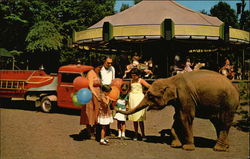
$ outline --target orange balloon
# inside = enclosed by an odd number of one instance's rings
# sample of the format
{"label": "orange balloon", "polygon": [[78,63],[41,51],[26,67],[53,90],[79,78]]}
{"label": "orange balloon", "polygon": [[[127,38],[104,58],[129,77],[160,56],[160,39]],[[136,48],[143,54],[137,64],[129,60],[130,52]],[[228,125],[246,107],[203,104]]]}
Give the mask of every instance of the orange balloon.
{"label": "orange balloon", "polygon": [[85,77],[79,76],[75,78],[73,82],[73,85],[76,90],[79,90],[83,88],[88,88],[89,84],[89,82],[87,78]]}
{"label": "orange balloon", "polygon": [[116,78],[112,80],[111,86],[115,86],[120,89],[121,89],[121,85],[123,84],[123,80],[119,78]]}
{"label": "orange balloon", "polygon": [[115,86],[111,86],[112,90],[109,92],[108,97],[113,101],[115,101],[119,98],[120,94],[120,89]]}

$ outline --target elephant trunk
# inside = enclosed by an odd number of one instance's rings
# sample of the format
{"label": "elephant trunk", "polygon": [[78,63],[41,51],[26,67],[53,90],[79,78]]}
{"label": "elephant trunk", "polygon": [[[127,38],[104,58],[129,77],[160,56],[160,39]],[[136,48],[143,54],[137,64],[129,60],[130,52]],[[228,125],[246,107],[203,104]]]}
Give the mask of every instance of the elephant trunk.
{"label": "elephant trunk", "polygon": [[144,99],[139,105],[132,109],[130,109],[127,111],[125,111],[117,110],[117,112],[127,115],[133,114],[147,107],[148,106],[144,101]]}

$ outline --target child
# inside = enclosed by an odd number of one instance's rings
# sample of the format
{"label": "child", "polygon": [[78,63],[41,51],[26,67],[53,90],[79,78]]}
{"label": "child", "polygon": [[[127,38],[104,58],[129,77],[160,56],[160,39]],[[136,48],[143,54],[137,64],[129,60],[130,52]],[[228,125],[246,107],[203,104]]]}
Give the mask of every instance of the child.
{"label": "child", "polygon": [[185,69],[184,67],[185,72],[189,72],[193,71],[191,67],[192,66],[194,65],[192,64],[190,58],[187,58],[186,60],[186,64]]}
{"label": "child", "polygon": [[[122,91],[118,100],[117,99],[117,103],[116,106],[118,110],[126,111],[126,107],[128,99],[128,88],[129,88],[127,84],[122,84],[121,88],[121,92]],[[114,117],[117,121],[118,135],[119,138],[123,139],[127,138],[125,136],[125,127],[126,129],[125,123],[126,119],[126,115],[124,115],[120,113],[116,113]]]}
{"label": "child", "polygon": [[109,105],[110,105],[110,101],[108,95],[107,97],[108,93],[113,89],[108,85],[103,85],[101,88],[102,91],[100,95],[101,99],[100,105],[98,118],[98,122],[101,126],[101,135],[100,144],[103,145],[107,145],[109,141],[105,138],[106,136],[107,128],[109,125],[109,124],[113,122],[112,114]]}
{"label": "child", "polygon": [[[131,83],[131,89],[129,95],[129,105],[130,109],[132,109],[138,105],[142,100],[144,97],[143,90],[143,86],[147,87],[148,88],[150,87],[150,83],[149,85],[145,80],[140,78],[140,70],[139,70],[136,68],[135,68],[131,70],[131,74],[132,78]],[[142,140],[144,141],[146,140],[144,130],[144,122],[143,122],[146,118],[146,110],[144,109],[133,114],[128,116],[129,120],[133,121],[135,131],[135,135],[134,140],[137,140],[138,134],[138,123],[139,123],[142,135]]]}

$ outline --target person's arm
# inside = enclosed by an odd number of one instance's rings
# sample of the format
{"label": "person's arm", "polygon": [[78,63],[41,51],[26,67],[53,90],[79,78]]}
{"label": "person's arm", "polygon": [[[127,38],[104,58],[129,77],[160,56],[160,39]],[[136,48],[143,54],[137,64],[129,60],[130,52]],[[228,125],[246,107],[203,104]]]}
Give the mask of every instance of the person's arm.
{"label": "person's arm", "polygon": [[104,67],[102,67],[99,74],[100,74],[100,79],[102,83],[103,81],[103,77],[106,75],[103,74],[104,70],[103,72]]}
{"label": "person's arm", "polygon": [[125,70],[123,78],[126,78],[127,74],[128,73],[132,70],[131,69],[130,65],[127,65],[126,68],[126,70]]}
{"label": "person's arm", "polygon": [[87,77],[89,81],[89,87],[94,96],[98,99],[99,102],[100,99],[96,92],[95,91],[93,84],[94,84],[94,77],[93,72],[94,74],[93,70],[92,70],[88,72]]}
{"label": "person's arm", "polygon": [[125,98],[126,111],[127,110],[129,109],[129,104],[128,99],[129,101],[128,97],[129,99],[129,94],[128,93],[126,97]]}
{"label": "person's arm", "polygon": [[106,104],[104,105],[108,105],[110,101],[109,97],[104,95],[102,98],[102,101]]}
{"label": "person's arm", "polygon": [[115,69],[112,65],[112,70],[113,72],[112,76],[113,74],[112,80],[115,79]]}
{"label": "person's arm", "polygon": [[143,79],[141,79],[140,82],[142,85],[148,88],[151,86],[150,84]]}

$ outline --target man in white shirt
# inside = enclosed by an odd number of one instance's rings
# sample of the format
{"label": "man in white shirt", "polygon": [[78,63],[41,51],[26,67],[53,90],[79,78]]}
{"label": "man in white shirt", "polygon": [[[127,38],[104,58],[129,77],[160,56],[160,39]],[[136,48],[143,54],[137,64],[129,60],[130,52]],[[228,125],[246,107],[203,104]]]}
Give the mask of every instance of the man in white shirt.
{"label": "man in white shirt", "polygon": [[102,67],[100,72],[101,76],[102,84],[105,85],[110,85],[112,81],[115,77],[115,70],[113,66],[112,65],[113,60],[112,59],[111,57],[106,57],[104,61],[103,67]]}

